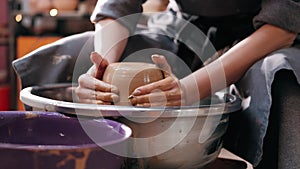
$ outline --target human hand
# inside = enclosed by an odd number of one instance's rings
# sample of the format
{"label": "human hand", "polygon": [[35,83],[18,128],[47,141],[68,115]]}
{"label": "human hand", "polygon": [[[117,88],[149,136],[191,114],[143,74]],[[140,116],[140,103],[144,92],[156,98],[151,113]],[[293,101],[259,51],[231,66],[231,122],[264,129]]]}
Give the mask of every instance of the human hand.
{"label": "human hand", "polygon": [[109,63],[105,58],[101,57],[98,53],[94,52],[92,52],[90,56],[91,61],[93,62],[93,66],[87,71],[87,73],[81,75],[78,80],[78,86],[75,90],[75,92],[78,97],[78,101],[82,103],[103,104],[112,104],[112,102],[117,101],[119,98],[118,94],[118,90],[116,86],[106,83],[101,80],[105,70]]}
{"label": "human hand", "polygon": [[153,55],[152,58],[153,62],[164,72],[164,79],[136,88],[133,92],[129,97],[129,99],[132,105],[137,106],[141,106],[145,107],[156,106],[154,107],[161,106],[180,106],[185,104],[185,99],[183,89],[181,85],[179,80],[172,74],[170,65],[167,62],[167,61],[164,56],[160,55]]}

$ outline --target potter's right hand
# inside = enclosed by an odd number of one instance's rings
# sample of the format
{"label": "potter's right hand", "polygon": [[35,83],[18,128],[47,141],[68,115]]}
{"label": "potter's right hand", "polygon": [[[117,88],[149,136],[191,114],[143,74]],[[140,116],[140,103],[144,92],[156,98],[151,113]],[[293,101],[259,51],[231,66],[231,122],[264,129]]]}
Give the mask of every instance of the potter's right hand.
{"label": "potter's right hand", "polygon": [[92,52],[90,56],[91,61],[93,62],[93,66],[87,71],[87,73],[81,75],[78,80],[78,86],[75,91],[75,92],[78,97],[79,102],[83,103],[102,104],[110,104],[115,101],[119,99],[117,86],[111,85],[100,80],[98,79],[102,79],[103,74],[105,70],[109,63],[105,58],[101,57],[98,53],[94,52]]}

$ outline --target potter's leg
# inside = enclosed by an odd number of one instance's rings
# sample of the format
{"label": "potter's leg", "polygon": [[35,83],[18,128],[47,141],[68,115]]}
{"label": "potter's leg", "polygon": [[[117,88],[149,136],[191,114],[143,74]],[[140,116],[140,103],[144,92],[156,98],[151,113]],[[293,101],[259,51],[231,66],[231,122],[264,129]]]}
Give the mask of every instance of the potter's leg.
{"label": "potter's leg", "polygon": [[[278,141],[278,136],[281,132],[278,125],[281,121],[277,114],[273,112],[274,108],[272,108],[270,117],[269,118],[271,106],[276,103],[272,103],[273,96],[271,94],[271,86],[276,72],[283,69],[293,70],[294,74],[300,79],[300,50],[295,48],[290,48],[288,49],[283,49],[274,53],[253,65],[237,85],[244,99],[244,111],[238,113],[231,118],[232,122],[229,127],[229,138],[226,143],[229,145],[229,149],[247,160],[256,166],[260,161],[260,166],[267,166],[269,162],[271,162],[272,168],[277,166],[277,152],[276,147],[280,146],[283,142]],[[287,136],[280,136],[280,140],[292,140]],[[262,153],[265,156],[261,157]],[[282,90],[281,88],[276,90]]]}
{"label": "potter's leg", "polygon": [[284,70],[277,73],[272,88],[273,99],[272,112],[279,117],[277,126],[278,130],[278,169],[296,169],[300,168],[300,136],[299,132],[300,126],[300,116],[299,112],[300,108],[300,85],[298,84],[294,75],[291,71]]}

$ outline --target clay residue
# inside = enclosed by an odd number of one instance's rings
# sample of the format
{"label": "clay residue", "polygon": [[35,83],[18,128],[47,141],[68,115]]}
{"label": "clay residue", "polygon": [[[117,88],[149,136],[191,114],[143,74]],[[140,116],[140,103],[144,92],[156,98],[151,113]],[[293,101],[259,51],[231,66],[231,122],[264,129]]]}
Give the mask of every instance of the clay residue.
{"label": "clay residue", "polygon": [[29,119],[38,117],[38,114],[31,112],[26,112],[25,115],[25,119]]}
{"label": "clay residue", "polygon": [[[80,153],[84,154],[80,157],[76,156],[72,153],[68,153],[66,157],[56,164],[56,167],[59,168],[65,165],[70,161],[75,161],[75,168],[73,169],[81,169],[86,168],[86,163],[91,152],[91,150],[89,149],[84,149],[79,150],[74,151]],[[50,154],[56,155],[60,155],[61,153],[60,151],[52,150],[54,151],[50,151]]]}
{"label": "clay residue", "polygon": [[73,58],[69,55],[57,55],[53,56],[53,58],[52,62],[55,66],[56,65],[60,63],[64,60],[70,59]]}

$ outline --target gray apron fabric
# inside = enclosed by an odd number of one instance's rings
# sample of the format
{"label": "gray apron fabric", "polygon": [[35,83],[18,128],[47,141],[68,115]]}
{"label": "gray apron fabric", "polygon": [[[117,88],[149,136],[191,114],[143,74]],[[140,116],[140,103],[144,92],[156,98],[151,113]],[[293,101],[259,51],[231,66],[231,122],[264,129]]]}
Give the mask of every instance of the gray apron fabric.
{"label": "gray apron fabric", "polygon": [[79,34],[70,36],[57,41],[39,48],[19,59],[13,61],[12,65],[21,81],[22,88],[35,85],[49,84],[54,83],[65,83],[72,82],[73,76],[73,72],[75,63],[82,65],[77,67],[82,67],[81,74],[87,71],[92,64],[89,59],[89,54],[93,51],[94,47],[93,45],[94,43],[93,39],[94,33],[93,31],[90,32],[86,32]]}

